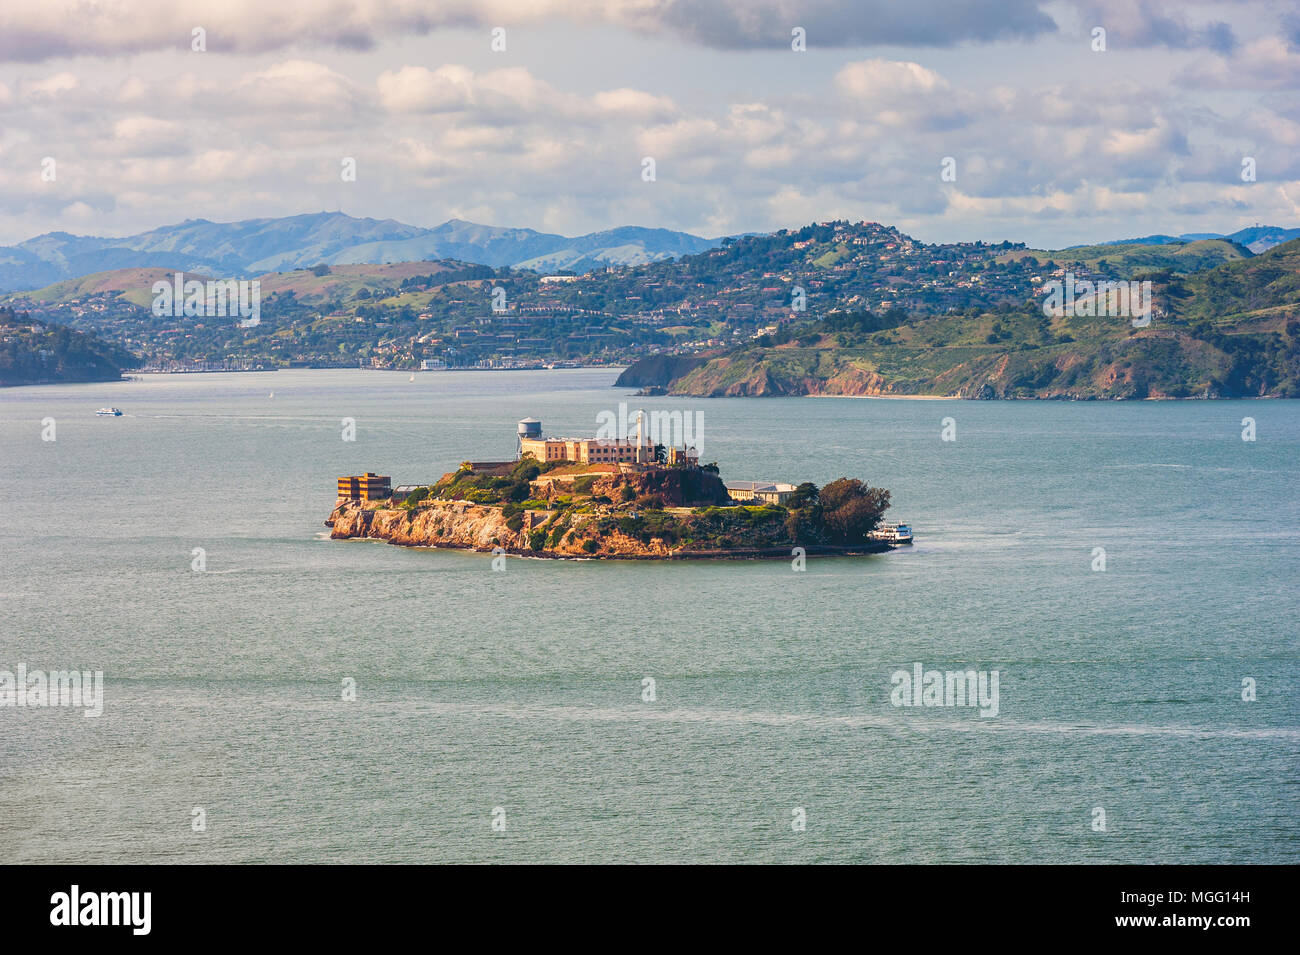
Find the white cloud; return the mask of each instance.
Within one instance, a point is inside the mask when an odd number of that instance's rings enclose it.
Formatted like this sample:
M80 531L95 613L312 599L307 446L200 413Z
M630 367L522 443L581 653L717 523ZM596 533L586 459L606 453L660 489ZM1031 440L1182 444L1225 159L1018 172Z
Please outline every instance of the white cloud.
M1300 111L1285 93L1295 55L1279 41L1258 37L1204 61L1200 86L1279 91L1269 96L1188 92L1177 72L1200 61L1200 51L1169 54L1153 69L1148 55L1087 60L1087 77L999 59L996 70L919 44L884 57L834 56L817 47L819 32L809 18L809 54L792 53L786 28L771 33L773 51L759 73L742 67L765 55L676 49L661 71L593 58L598 74L528 49L518 30L551 17L722 44L718 30L739 23L742 45L760 46L775 17L773 3L716 3L711 25L705 9L649 2L518 5L512 1L480 3L464 23L506 23L511 56L478 51L457 62L401 44L372 55L322 52L322 44L387 36L403 21L414 34L447 22L467 5L321 1L281 8L235 0L207 20L209 54L188 53L188 31L162 2L138 0L157 17L106 22L101 7L87 7L81 27L63 32L119 52L132 42L124 23L165 36L176 52L62 67L7 67L0 85L0 230L10 242L66 225L118 234L195 216L230 219L334 209L431 225L450 215L573 232L633 224L681 228L714 235L845 216L912 225L935 238L988 237L990 227L1020 239L1072 230L1069 238L1099 239L1132 232L1124 216L1164 216L1164 232L1224 229L1247 210L1262 221L1293 213L1278 184L1300 179ZM1265 186L1231 191L1239 154L1257 156ZM281 55L245 55L265 33L296 48ZM59 159L59 181L32 188L47 154ZM834 4L814 3L783 16L831 16ZM940 181L939 160L957 157L958 183ZM342 156L358 159L357 182L338 179ZM656 182L640 179L643 156L657 159ZM628 49L662 55L662 42L637 40ZM0 24L45 20L5 9ZM258 36L230 32L261 17ZM102 38L80 37L97 23L108 31Z
M1265 36L1251 42L1227 55L1203 57L1183 70L1179 77L1180 84L1195 88L1248 89L1257 90L1300 90L1300 50L1291 47L1278 36Z
M873 104L891 101L900 96L927 96L937 93L947 93L951 88L950 83L937 73L914 62L902 62L878 59L847 64L836 76L836 83L845 94L859 101Z
M37 80L24 81L21 85L21 92L24 97L33 100L51 99L76 89L79 83L77 76L71 72L65 71Z
M473 74L468 68L455 65L445 65L433 71L421 66L405 66L398 70L385 72L378 77L377 86L381 103L389 110L395 112L440 112L469 109L473 104Z

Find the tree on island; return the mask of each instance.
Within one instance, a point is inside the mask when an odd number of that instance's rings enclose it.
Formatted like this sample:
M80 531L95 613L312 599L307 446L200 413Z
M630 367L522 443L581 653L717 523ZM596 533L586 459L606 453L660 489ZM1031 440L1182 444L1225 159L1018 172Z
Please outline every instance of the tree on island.
M889 506L890 492L884 489L871 487L856 479L841 478L821 488L810 482L800 483L786 500L785 505L789 512L785 521L785 529L793 544L826 543L841 546L856 546L865 542L870 531L874 530Z
M856 479L841 478L820 489L819 500L822 511L823 525L828 542L844 546L859 544L866 540L866 535L875 528L890 505L890 492L884 489L871 487Z
M786 500L786 506L793 510L801 509L809 505L818 503L819 490L816 484L809 482L803 482L796 487Z

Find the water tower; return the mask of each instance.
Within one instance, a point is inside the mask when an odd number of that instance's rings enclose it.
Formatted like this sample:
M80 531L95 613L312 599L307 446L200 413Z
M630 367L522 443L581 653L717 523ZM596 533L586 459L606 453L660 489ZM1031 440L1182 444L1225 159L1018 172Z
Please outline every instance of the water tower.
M522 455L522 439L527 438L541 439L542 435L542 424L540 420L535 418L526 418L519 421L517 425L517 441L516 460Z

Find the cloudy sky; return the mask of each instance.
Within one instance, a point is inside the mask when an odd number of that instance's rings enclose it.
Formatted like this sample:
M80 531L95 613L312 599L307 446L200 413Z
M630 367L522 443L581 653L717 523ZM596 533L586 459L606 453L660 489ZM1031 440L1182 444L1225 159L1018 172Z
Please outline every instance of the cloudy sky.
M1256 222L1300 227L1300 7L1290 2L1185 3L1172 0L892 0L442 0L6 0L0 8L0 244L50 231L119 236L190 218L225 220L335 210L431 227L451 217L572 234L624 225L667 226L709 236L795 226L831 217L891 223L926 241L1011 238L1044 248L1159 232L1231 231ZM341 181L343 158L355 159L356 181ZM1245 157L1255 160L1256 182L1241 180ZM941 178L944 157L955 160L956 181ZM643 179L643 158L654 157L655 180ZM791 49L796 27L806 36L806 51ZM204 30L206 51L193 50L195 28ZM1094 28L1105 29L1105 51L1095 51ZM505 50L492 49L496 28L504 30Z

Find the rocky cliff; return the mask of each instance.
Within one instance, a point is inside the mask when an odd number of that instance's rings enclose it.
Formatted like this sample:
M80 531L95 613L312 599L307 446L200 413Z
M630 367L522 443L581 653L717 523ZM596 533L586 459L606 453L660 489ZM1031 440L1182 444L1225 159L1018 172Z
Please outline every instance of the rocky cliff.
M340 503L331 514L332 538L367 538L384 540L396 545L456 548L490 552L499 547L507 553L549 557L662 558L672 556L675 551L658 538L642 541L612 528L601 533L591 515L571 515L561 535L547 525L558 516L551 511L526 511L516 516L523 518L517 530L512 529L501 508L462 501L434 501L411 511L401 508L369 508L355 501ZM533 535L539 532L557 540L549 546L533 547Z
M461 501L433 500L414 508L378 507L355 501L338 501L328 523L333 539L364 538L382 540L398 545L469 549L491 553L497 547L510 554L558 558L603 558L642 559L748 557L791 557L791 545L784 529L784 511L753 513L742 508L716 509L671 516L662 513L654 523L643 516L557 510L527 510L508 518L500 507ZM888 545L868 543L855 548L809 545L804 548L808 554L863 554L887 551ZM729 526L720 531L718 510L733 511L736 518L743 518L744 527Z
M633 387L666 386L675 379L681 377L708 361L707 356L686 356L652 355L637 360L623 371L615 383L615 387Z

